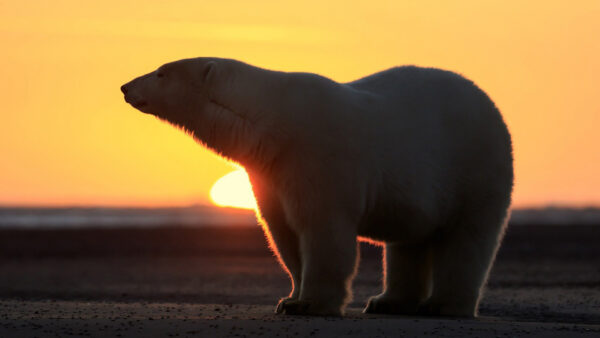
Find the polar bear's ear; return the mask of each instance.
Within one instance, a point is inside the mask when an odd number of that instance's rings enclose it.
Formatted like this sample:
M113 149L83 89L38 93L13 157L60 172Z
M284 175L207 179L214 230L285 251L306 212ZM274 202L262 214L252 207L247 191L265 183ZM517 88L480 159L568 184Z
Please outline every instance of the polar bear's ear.
M205 83L210 83L210 81L214 78L216 70L216 63L213 61L208 61L204 66L202 70L202 77Z

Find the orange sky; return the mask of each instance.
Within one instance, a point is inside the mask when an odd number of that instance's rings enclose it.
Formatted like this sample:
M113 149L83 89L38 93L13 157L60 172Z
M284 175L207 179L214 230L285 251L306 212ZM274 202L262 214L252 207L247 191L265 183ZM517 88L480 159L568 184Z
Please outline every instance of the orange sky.
M50 1L0 1L0 62L1 66L0 99L2 103L0 133L0 204L87 205L183 205L209 202L209 188L220 177L232 170L232 166L194 143L189 137L168 125L140 113L123 102L119 85L168 61L192 56L217 56L235 58L263 67L316 72L344 82L396 65L413 64L453 69L472 79L492 97L504 115L513 136L516 161L515 205L522 206L556 203L576 205L600 204L600 100L600 1L404 1L370 1L366 2L307 0L293 4L283 1Z

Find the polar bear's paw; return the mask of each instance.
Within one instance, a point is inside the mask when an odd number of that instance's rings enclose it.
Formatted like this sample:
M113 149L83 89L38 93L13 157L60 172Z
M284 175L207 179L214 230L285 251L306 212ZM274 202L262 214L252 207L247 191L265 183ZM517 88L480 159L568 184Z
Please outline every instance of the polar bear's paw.
M370 298L363 312L369 314L383 314L406 315L414 315L418 314L419 304L417 301L408 301L395 299L388 297L384 295L379 295Z
M290 315L297 315L320 316L341 316L342 312L339 306L333 306L329 304L325 304L307 300L302 300L286 298L280 301L276 309L276 313L284 313Z
M287 297L280 299L280 300L276 307L275 312L276 314L280 314L284 312L285 307L287 303L297 300L297 297Z

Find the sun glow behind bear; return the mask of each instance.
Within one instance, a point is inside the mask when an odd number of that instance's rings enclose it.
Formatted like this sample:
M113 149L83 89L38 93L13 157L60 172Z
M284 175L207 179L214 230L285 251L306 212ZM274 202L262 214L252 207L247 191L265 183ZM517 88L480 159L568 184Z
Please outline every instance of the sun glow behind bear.
M256 202L252 191L252 187L250 183L249 178L245 170L241 169L227 174L222 177L215 182L210 191L210 195L211 199L216 205L224 207L231 207L247 209L256 209Z

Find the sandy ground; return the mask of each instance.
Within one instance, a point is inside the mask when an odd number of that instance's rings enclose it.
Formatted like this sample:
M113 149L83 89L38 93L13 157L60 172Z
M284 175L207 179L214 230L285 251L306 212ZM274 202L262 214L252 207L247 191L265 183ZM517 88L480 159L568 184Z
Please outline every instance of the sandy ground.
M30 231L0 230L0 337L63 337L67 336L98 337L116 336L243 337L263 336L268 337L379 337L511 337L515 336L600 337L600 228L593 226L554 226L533 225L511 227L491 274L489 283L481 303L479 319L473 320L363 315L360 311L368 297L381 291L380 249L363 244L361 265L354 284L355 298L345 318L324 318L294 317L273 314L275 301L289 292L289 281L267 249L260 229L244 227L218 228L181 228Z

